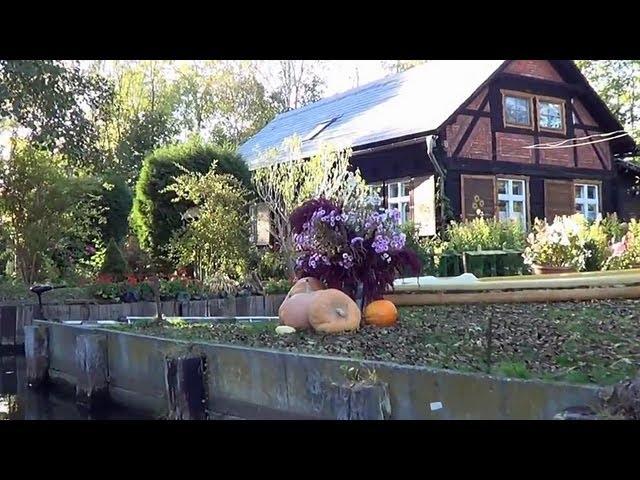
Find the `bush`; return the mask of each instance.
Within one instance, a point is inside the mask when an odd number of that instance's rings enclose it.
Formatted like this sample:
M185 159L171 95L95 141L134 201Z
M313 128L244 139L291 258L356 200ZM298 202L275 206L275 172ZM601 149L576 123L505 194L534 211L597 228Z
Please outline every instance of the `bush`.
M273 250L269 248L258 254L259 258L257 265L257 273L260 279L265 280L271 280L286 279L286 271L287 273L286 261L283 255L277 251Z
M129 225L129 216L133 202L132 192L123 178L115 175L106 175L100 178L98 206L102 208L105 221L98 226L102 239L105 245L110 239L114 239L119 246L127 236Z
M229 149L205 144L196 139L183 144L160 148L154 151L145 158L136 187L131 218L131 225L138 238L141 248L151 254L154 260L169 270L166 248L175 232L183 226L182 216L192 205L188 200L174 201L176 193L165 189L174 183L174 178L184 173L177 165L181 166L192 172L207 173L214 160L217 160L217 173L229 174L240 180L244 186L250 187L250 175L246 165L239 155Z
M447 250L457 253L461 253L465 251L488 250L523 250L525 243L525 233L522 225L518 222L505 222L495 219L476 218L470 221L466 220L462 222L451 222L446 232L445 236L448 240L447 245Z
M278 280L268 280L264 285L264 294L287 294L293 285L292 282L287 279L282 279Z
M110 275L120 281L128 271L128 265L124 256L114 239L111 239L108 244L106 249L103 263L99 273L103 274Z
M580 213L570 216L556 216L552 224L548 224L545 220L536 219L534 225L532 233L527 237L528 244L523 255L526 265L539 265L555 267L572 267L580 271L584 269L588 253L586 247L588 227L584 218Z
M616 270L636 268L640 268L640 222L633 218L628 225L628 230L620 242L610 248L611 256L604 262L604 270Z

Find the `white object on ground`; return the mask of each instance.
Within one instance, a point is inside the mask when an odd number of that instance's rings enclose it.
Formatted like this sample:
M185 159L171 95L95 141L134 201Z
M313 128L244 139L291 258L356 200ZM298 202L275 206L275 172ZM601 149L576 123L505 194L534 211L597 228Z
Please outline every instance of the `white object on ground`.
M441 402L433 402L429 404L432 412L433 411L438 410L443 408L443 406Z
M394 286L405 285L466 285L474 283L478 281L478 278L474 275L470 273L465 273L455 277L436 277L432 276L414 277L410 277L394 280Z
M289 326L283 325L279 325L275 330L277 334L289 334L294 333L296 332L295 328Z

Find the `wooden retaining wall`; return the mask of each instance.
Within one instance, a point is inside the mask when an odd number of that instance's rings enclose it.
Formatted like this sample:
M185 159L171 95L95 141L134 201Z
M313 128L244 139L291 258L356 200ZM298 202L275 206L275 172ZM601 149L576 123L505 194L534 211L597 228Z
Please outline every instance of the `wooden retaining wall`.
M279 308L286 295L276 295L240 297L223 299L213 299L187 302L169 301L162 302L163 315L171 316L277 316ZM71 302L60 304L43 304L43 316L48 320L70 321L115 320L128 316L156 316L156 306L154 302L146 302L103 304L91 302ZM24 345L24 326L31 324L38 311L38 304L22 304L15 303L0 305L0 346Z

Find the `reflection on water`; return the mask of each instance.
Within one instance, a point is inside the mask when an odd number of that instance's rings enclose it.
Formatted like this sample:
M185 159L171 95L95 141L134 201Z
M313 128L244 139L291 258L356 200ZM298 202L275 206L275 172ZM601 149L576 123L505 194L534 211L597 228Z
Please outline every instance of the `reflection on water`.
M67 398L50 391L40 392L27 388L25 378L25 361L22 355L12 355L8 356L0 356L0 420L128 420L145 419L145 417L115 407L98 413L91 413L77 406L73 399Z

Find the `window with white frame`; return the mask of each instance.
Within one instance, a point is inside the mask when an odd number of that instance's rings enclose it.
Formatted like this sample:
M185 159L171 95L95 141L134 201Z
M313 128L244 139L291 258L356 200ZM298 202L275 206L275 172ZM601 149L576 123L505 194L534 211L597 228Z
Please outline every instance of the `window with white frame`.
M400 223L406 223L409 219L409 204L410 200L409 193L409 181L392 181L387 184L387 204L388 208L396 208L401 212Z
M513 220L518 220L524 226L526 226L526 184L524 180L518 179L497 178L497 198L498 216L500 221Z
M581 213L586 219L591 221L596 220L599 215L599 196L598 185L590 184L581 184L577 183L574 185L575 193L575 208L577 213Z

